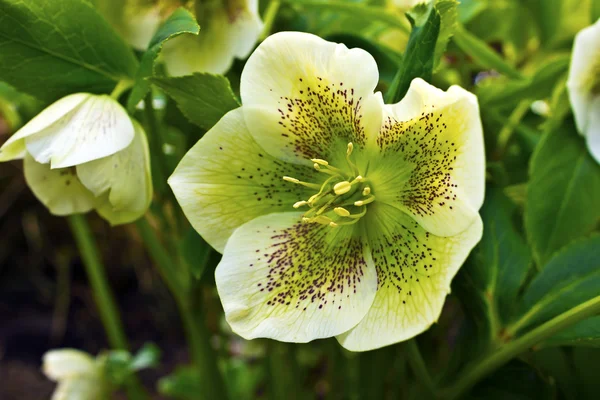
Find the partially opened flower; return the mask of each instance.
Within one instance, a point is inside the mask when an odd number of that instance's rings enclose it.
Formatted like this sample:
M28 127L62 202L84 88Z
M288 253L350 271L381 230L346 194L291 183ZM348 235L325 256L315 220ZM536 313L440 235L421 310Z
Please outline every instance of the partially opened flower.
M454 276L483 231L478 211L484 196L484 158L482 130L475 96L455 86L445 93L418 79L413 82L406 97L397 105L383 106L380 94L372 93L379 79L375 60L362 49L350 49L309 34L287 32L274 35L263 42L249 59L241 76L242 107L228 113L188 152L169 181L184 211L196 230L224 256L216 271L217 287L228 321L235 332L246 338L266 337L284 341L303 342L335 335L344 347L357 351L373 349L413 337L436 322Z
M44 354L42 368L45 375L50 379L58 383L51 400L100 400L108 398L108 392L104 374L102 362L98 361L88 354L79 350L69 349L63 349L59 350L53 350Z
M86 212L94 209L113 225L131 222L144 214L150 203L152 194L148 149L145 135L140 125L131 119L120 104L105 94L100 96L84 93L78 93L63 98L48 107L19 130L0 148L0 161L24 159L25 179L36 196L54 215L65 215Z
M578 130L586 139L588 149L595 159L600 163L600 19L595 24L584 29L578 33L575 39L571 64L567 85L569 96Z
M101 0L101 11L119 32L136 48L145 49L158 28L177 7L186 7L194 14L201 28L199 35L182 35L172 39L165 44L162 55L168 71L172 75L187 75L196 72L224 73L229 69L234 59L247 57L257 41L262 30L263 24L258 13L258 0L126 0L115 3L114 0Z

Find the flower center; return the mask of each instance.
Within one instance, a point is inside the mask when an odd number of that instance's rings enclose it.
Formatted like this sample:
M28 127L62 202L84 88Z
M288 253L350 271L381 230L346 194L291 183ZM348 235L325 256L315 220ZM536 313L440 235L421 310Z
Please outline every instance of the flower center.
M317 223L334 227L355 224L367 213L367 205L376 199L371 190L368 179L362 176L356 165L351 158L354 146L348 142L346 158L350 171L345 171L329 164L325 159L311 159L316 170L330 176L321 184L310 183L286 176L282 177L285 181L298 184L318 191L307 199L296 202L292 207L299 208L308 206L309 210L303 215L302 221L306 223Z

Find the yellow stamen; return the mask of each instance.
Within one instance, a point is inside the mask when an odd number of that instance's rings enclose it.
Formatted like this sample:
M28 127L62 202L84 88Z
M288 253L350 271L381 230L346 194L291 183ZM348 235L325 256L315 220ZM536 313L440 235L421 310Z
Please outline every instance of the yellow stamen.
M350 212L344 208L342 207L336 207L335 209L334 207L334 212L338 215L342 217L346 217L350 216Z
M351 188L352 184L350 182L346 181L342 181L334 185L333 189L336 195L341 195L349 192Z
M293 204L293 206L294 208L298 208L304 206L304 205L308 205L308 202L306 201L299 201Z
M340 226L336 223L332 221L332 222L329 223L329 226L332 227L336 227Z
M320 165L327 166L330 164L325 160L314 158L316 159L311 159L312 162Z
M363 200L356 201L354 204L354 205L359 207L370 203L374 201L375 200L375 196L370 196Z
M298 179L286 176L285 177L284 175L283 180L286 181L293 183L300 183L300 181Z
M369 188L368 186L364 188L362 194L364 196L368 196L371 192L370 186Z
M309 188L316 189L320 189L321 187L320 185L304 182L292 177L284 176L283 179L285 181L301 185Z
M350 156L352 154L353 150L353 143L349 142L351 143L348 143L347 148L347 156Z

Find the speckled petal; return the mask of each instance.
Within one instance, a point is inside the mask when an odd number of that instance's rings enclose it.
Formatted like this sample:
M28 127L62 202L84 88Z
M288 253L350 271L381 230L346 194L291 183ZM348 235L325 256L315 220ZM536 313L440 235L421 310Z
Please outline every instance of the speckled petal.
M261 215L288 210L293 210L292 205L299 200L306 200L314 193L301 186L283 181L283 176L290 176L307 181L314 182L316 173L312 167L298 166L282 162L270 156L260 147L249 133L244 121L242 108L238 108L225 115L184 157L168 181L186 216L196 230L218 251L223 252L227 240L236 228Z
M479 217L464 232L452 237L439 237L428 233L408 216L388 205L376 203L369 210L370 223L367 229L370 244L378 275L378 290L373 305L363 320L355 328L337 337L340 344L351 351L364 351L378 348L409 339L428 329L439 318L446 296L450 291L450 283L471 250L480 239L482 234L482 223Z
M48 127L34 135L27 136L25 140L27 151L40 163L51 163L51 168L63 168L72 166L111 155L121 150L130 144L134 136L134 130L133 125L126 111L118 102L106 95L97 96L89 95L80 105Z
M24 158L26 150L25 143L25 138L36 134L46 130L51 130L56 132L58 127L63 126L59 121L74 110L90 97L91 95L87 93L77 93L65 97L57 101L49 106L32 119L8 139L0 149L0 161L5 161Z
M387 107L387 114L377 142L382 154L373 163L368 176L373 182L373 191L378 201L387 203L409 214L426 230L435 235L452 236L468 228L478 216L477 211L483 203L485 174L485 158L482 129L476 96L454 85L446 93L419 79L414 79L406 96L400 103Z
M82 185L75 174L75 170L70 168L60 169L51 169L49 164L43 164L37 163L31 156L26 155L24 161L24 173L27 184L38 199L41 202L47 207L52 214L61 216L87 212L94 208L96 201L92 193Z
M300 223L301 213L291 212L272 214L256 218L236 230L228 242L221 262L215 271L215 279L226 317L234 332L247 339L263 337L290 342L307 342L315 339L330 337L345 332L357 324L367 312L374 299L377 285L377 277L368 249L360 235L359 225L334 228L325 225Z
M134 121L135 133L134 139L128 147L110 156L76 166L78 178L97 197L107 193L106 199L98 205L97 210L100 215L114 225L132 222L142 216L148 208L152 199L152 182L150 172L150 158L146 136L140 124Z
M250 57L242 73L240 89L246 123L257 142L271 154L281 159L292 162L301 162L308 158L320 158L329 160L331 153L344 153L347 142L352 142L359 147L364 147L370 140L374 140L381 124L382 108L381 96L373 94L379 78L376 63L372 56L362 49L348 49L345 45L329 42L311 34L296 32L281 32L268 37Z
M187 75L197 72L206 72L220 74L227 72L231 66L235 57L240 58L246 58L257 41L262 29L263 25L258 14L258 4L257 0L250 0L244 9L233 10L234 18L230 15L225 7L220 7L214 11L206 21L200 19L201 30L198 36L194 35L182 35L172 39L165 43L162 53L169 74L175 76Z

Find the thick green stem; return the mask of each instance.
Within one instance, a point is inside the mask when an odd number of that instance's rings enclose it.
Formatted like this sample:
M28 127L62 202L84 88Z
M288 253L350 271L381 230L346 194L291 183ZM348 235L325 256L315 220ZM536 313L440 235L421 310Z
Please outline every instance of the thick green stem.
M429 398L436 398L435 386L420 352L416 339L414 338L404 343L404 347L406 351L406 356L409 364L418 381L426 391Z
M270 399L275 400L281 399L292 400L298 399L300 394L296 384L298 377L295 355L291 344L274 341L270 341L267 355L268 359L269 385L268 390Z
M167 178L167 172L168 170L165 161L163 146L163 140L153 106L153 101L152 94L150 93L144 98L144 115L148 133L147 137L152 157L152 166L153 182L156 182L155 187L160 191L165 185Z
M267 9L264 15L263 22L264 20L264 27L260 39L261 41L270 35L274 21L281 5L281 1L277 0L271 0Z
M109 342L112 348L117 349L128 350L128 344L117 306L109 285L93 235L84 216L80 214L68 216L68 220L82 258L83 264L86 270L89 282L92 288L95 301ZM133 376L126 381L126 388L131 399L145 399L146 397L144 390L135 376Z
M442 398L450 400L459 398L481 379L536 344L573 325L580 321L597 314L600 313L600 295L590 300L577 306L545 323L513 341L507 344L475 363L463 373L455 384L442 392Z
M182 320L190 348L191 355L205 390L203 397L208 400L217 399L227 399L227 394L222 376L219 370L215 351L210 344L210 333L206 327L205 319L200 307L195 306L189 283L181 278L177 272L175 258L170 256L158 238L155 232L145 218L136 222L138 230L150 255L174 298L178 307Z

